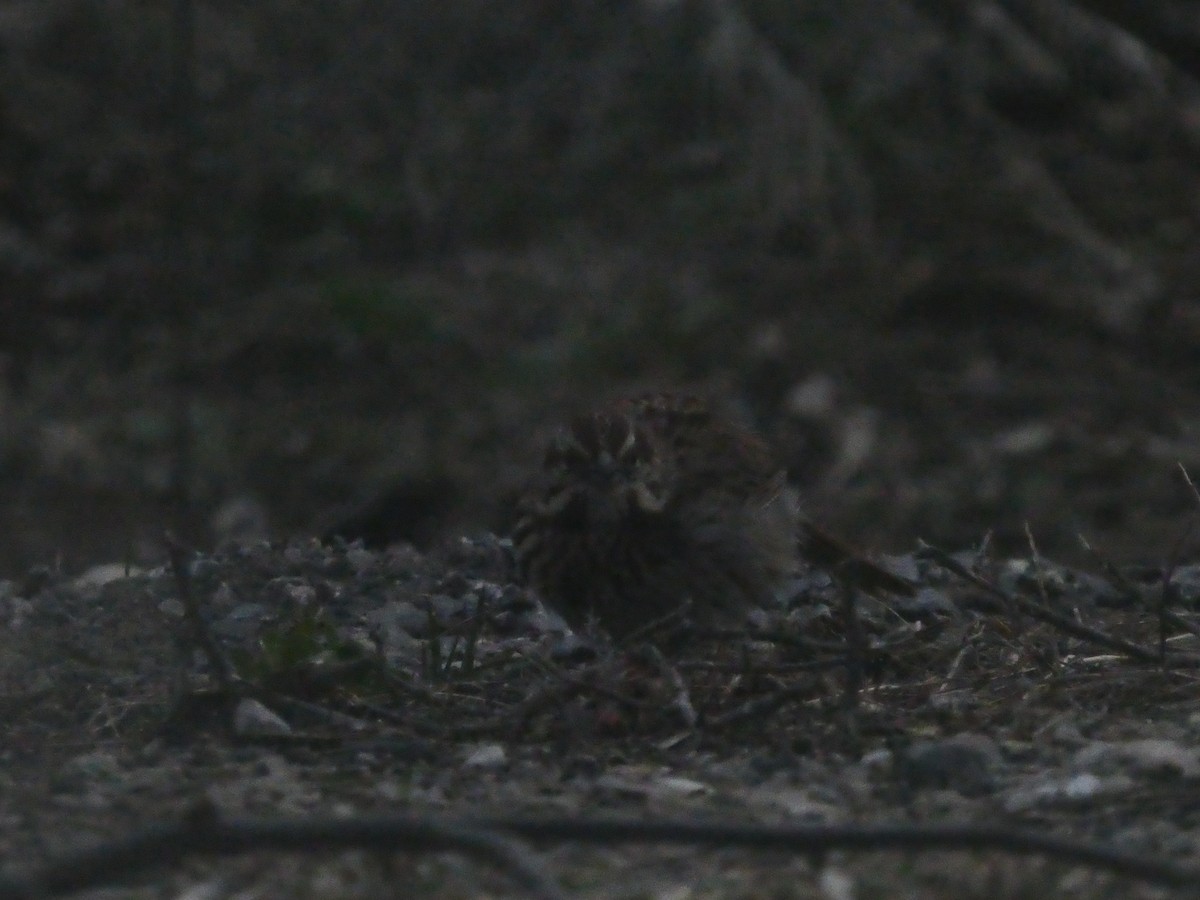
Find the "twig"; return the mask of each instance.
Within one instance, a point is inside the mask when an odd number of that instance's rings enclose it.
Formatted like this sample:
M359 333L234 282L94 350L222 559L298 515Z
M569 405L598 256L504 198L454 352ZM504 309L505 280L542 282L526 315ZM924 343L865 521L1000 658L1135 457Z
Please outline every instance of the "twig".
M971 648L970 644L965 639L963 644L959 649L951 663L935 693L942 693L948 689L951 681L956 677L962 666Z
M1134 583L1096 548L1088 540L1084 535L1078 533L1077 537L1083 550L1092 558L1119 591L1123 593L1128 600L1135 602L1143 599L1144 595L1138 585ZM1200 639L1200 626L1166 608L1163 613L1167 623ZM1168 575L1165 580L1160 578L1160 590L1168 590L1175 570L1175 566L1167 566ZM1173 638L1167 638L1168 644Z
M1045 575L1040 554L1029 522L1025 521L1023 525L1032 564L1039 595L1043 603L1049 603L1049 597L1046 591L1045 582Z
M236 678L233 667L219 648L204 619L193 591L184 548L171 532L164 534L164 542L167 548L171 565L186 618L192 632L192 638L204 654L221 690L226 691L232 690Z
M1188 518L1183 530L1173 544L1162 574L1158 599L1158 608L1160 635L1160 652L1165 664L1166 652L1166 626L1169 619L1169 604L1171 597L1171 585L1183 555L1184 547L1196 528L1200 512L1200 493L1183 463L1177 463L1183 478L1197 502L1197 507Z
M825 641L806 637L801 634L778 630L755 630L705 629L697 633L706 639L727 641L748 639L780 645L812 653L817 652L843 653L845 649L844 641L831 640Z
M0 877L0 900L29 900L63 895L128 878L139 872L175 864L189 855L230 856L252 851L329 852L357 849L417 852L457 852L483 860L505 872L533 896L547 900L561 900L565 896L535 857L491 825L464 825L398 817L342 819L273 820L222 818L208 806L179 823L159 825L59 858L26 875Z
M910 597L915 596L918 587L907 579L897 575L868 559L859 551L808 521L801 521L803 555L811 562L827 570L838 581L851 584L868 593L884 591Z
M625 636L618 642L618 646L625 647L630 647L647 640L653 635L663 632L669 634L687 626L687 622L692 610L693 604L691 600L687 599L677 607L659 618L654 619Z
M603 697L622 706L648 712L660 710L659 706L623 694L607 686L607 673L614 661L607 659L588 666L576 673L567 673L538 656L526 656L527 662L553 679L536 684L526 696L499 712L477 721L460 721L447 725L439 719L435 724L414 716L411 712L391 710L358 701L359 706L386 721L403 726L417 735L444 740L461 740L500 736L510 739L519 739L532 717L541 710L560 707L571 697L581 694ZM413 696L429 705L442 706L433 693L413 692Z
M785 675L797 673L830 670L847 666L847 659L843 656L818 660L768 664L747 664L743 662L729 664L703 660L685 660L675 664L679 672L707 672L711 673L748 676Z
M732 847L756 851L784 851L811 856L837 851L997 851L1021 856L1040 855L1059 863L1086 865L1157 885L1193 887L1200 879L1200 871L1102 844L1001 827L950 823L938 825L889 824L875 825L737 825L691 821L647 821L639 819L531 819L501 818L455 823L399 816L290 820L223 818L207 807L180 823L156 826L55 859L29 872L0 876L0 900L21 900L59 896L129 878L138 873L176 863L190 855L229 856L253 851L332 852L354 849L417 852L459 852L494 864L538 898L560 898L564 895L538 860L503 834L553 845L568 842L607 846L621 844Z
M1162 572L1156 606L1159 634L1159 654L1162 664L1166 666L1167 642L1167 626L1173 617L1170 605L1171 586L1181 558L1182 549L1193 528L1194 522L1190 520L1181 534L1172 547Z
M1162 660L1157 652L1132 642L1108 634L1047 609L1042 605L1018 594L1010 594L963 566L949 554L922 541L920 552L957 576L1007 604L1014 604L1026 614L1038 620L1054 626L1066 633L1099 646L1118 651L1137 661L1153 664L1162 664ZM1189 654L1178 654L1168 658L1169 664L1177 667L1200 668L1200 656Z
M643 652L647 657L650 663L655 666L663 677L668 680L674 691L673 707L678 711L687 728L692 729L696 727L699 717L691 700L689 690L678 670L669 662L656 645L649 644L644 646Z
M843 697L843 707L846 712L853 712L857 707L863 681L865 646L857 605L858 590L850 579L840 584L845 634L845 644L846 672Z
M806 855L837 850L860 851L906 850L990 850L1022 855L1044 855L1057 861L1094 866L1124 876L1172 886L1194 886L1200 879L1200 871L1104 845L1010 828L951 823L936 825L902 824L864 825L853 824L792 826L727 825L693 821L595 820L567 820L544 821L490 820L484 824L535 841L574 841L592 844L677 844L731 847L759 850L785 850Z
M793 699L808 696L813 691L812 683L805 682L788 684L771 693L755 697L735 709L717 716L706 717L702 725L707 732L728 728L746 721L766 716Z
M1198 508L1200 508L1200 490L1191 478L1186 468L1182 463L1177 463L1184 479L1197 503Z
M1081 547L1085 552L1100 568L1104 575L1108 577L1114 586L1126 595L1127 599L1134 601L1141 599L1143 595L1137 586L1114 564L1081 533L1077 533L1076 537Z
M1046 589L1045 578L1045 573L1040 554L1029 521L1024 521L1024 530L1030 552L1030 557L1039 598L1043 604L1049 605L1050 599ZM1060 655L1056 646L1052 644L1053 650L1053 662L1056 667L1060 661ZM1018 638L1022 634L1022 630L1019 626L1015 633Z

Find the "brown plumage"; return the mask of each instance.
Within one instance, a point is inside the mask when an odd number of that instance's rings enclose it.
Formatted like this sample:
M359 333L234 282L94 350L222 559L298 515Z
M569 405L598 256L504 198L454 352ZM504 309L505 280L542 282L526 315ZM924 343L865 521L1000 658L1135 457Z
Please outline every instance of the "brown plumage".
M514 541L518 562L528 583L576 628L592 617L614 636L622 636L691 602L692 617L705 624L735 624L753 606L771 602L797 568L798 542L819 544L823 563L834 566L845 560L828 558L838 541L816 541L823 533L802 525L794 497L768 446L756 435L719 417L702 400L687 396L656 394L623 400L575 420L552 440L537 480L520 503ZM906 583L862 560L862 564L902 585Z

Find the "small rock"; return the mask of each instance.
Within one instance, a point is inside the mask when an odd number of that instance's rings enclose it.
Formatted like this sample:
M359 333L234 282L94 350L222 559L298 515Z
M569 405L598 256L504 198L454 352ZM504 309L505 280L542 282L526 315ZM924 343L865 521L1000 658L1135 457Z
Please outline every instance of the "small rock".
M658 796L695 796L708 793L712 790L707 784L688 778L677 776L667 776L653 780L653 793Z
M899 760L900 770L912 787L920 789L952 789L965 796L978 796L993 792L996 787L995 772L1001 764L1000 752L994 741L986 736L977 734L962 734L943 740L917 742L905 750Z
M78 590L85 591L102 587L108 583L141 574L142 570L123 563L99 564L88 569L72 582L72 586Z
M243 620L259 620L267 617L269 613L268 609L265 604L254 602L247 602L236 605L228 614L227 618L234 621Z
M242 602L240 598L229 583L222 581L209 596L206 605L214 609L232 609Z
M819 419L831 414L835 405L837 394L837 383L829 374L818 373L795 385L789 390L784 400L784 407L790 415L801 417Z
M567 633L554 642L550 649L551 659L560 664L579 664L593 661L599 656L595 643L573 633Z
M223 877L217 877L193 885L184 889L183 892L175 895L175 900L217 900L228 895L229 890L227 880Z
M364 618L368 625L381 630L392 629L403 632L414 637L423 637L428 630L428 613L419 609L410 600L388 600L383 606L367 613Z
M290 575L281 575L269 579L256 594L257 602L261 602L269 606L273 609L288 609L298 602L302 603L307 599L315 599L315 592L304 578Z
M260 626L263 622L271 619L273 615L271 611L266 605L255 602L238 603L229 613L212 624L212 630L217 634L223 637L235 639L246 639L257 633Z
M420 659L423 652L424 644L401 625L402 617L389 615L387 611L388 607L384 608L368 615L369 631L380 654L388 666L398 668L413 660ZM388 604L394 606L399 604Z
M895 574L910 581L916 582L920 580L922 571L914 553L901 554L903 555L881 554L878 560L883 567Z
M301 566L307 561L308 557L307 549L294 543L290 543L285 548L282 554L282 557L285 563L292 567Z
M1099 797L1109 797L1126 792L1135 786L1135 781L1123 775L1101 778L1091 773L1080 773L1066 777L1057 776L1036 778L1019 785L1007 793L1002 804L1007 813L1020 813L1035 809L1059 806L1089 806Z
M746 798L757 805L786 812L789 821L826 822L837 821L843 815L843 809L835 805L816 798L807 790L773 785L755 789Z
M869 753L862 757L860 764L867 772L874 772L890 769L894 763L894 758L891 750L884 748L880 748Z
M369 571L379 563L379 557L377 553L366 549L360 543L355 542L346 549L345 558L357 575L361 575Z
M950 713L956 716L964 713L978 706L979 700L976 692L966 689L943 691L930 695L927 701L930 709L945 713Z
M525 614L531 630L537 634L546 634L550 633L565 634L571 630L560 614L537 603L530 611Z
M1178 591L1182 600L1189 603L1195 602L1200 596L1200 565L1187 565L1179 567L1174 571L1171 582L1173 587Z
M1062 783L1062 796L1068 800L1084 800L1089 799L1097 795L1103 786L1102 781L1090 773L1083 773L1072 776Z
M1037 421L1027 423L996 435L993 440L993 447L1000 454L1010 456L1025 456L1040 452L1048 448L1056 438L1056 428L1049 422Z
M33 602L22 597L12 597L6 609L2 609L4 625L12 631L17 632L24 628L34 608Z
M1076 723L1072 722L1059 722L1049 732L1050 739L1056 743L1070 747L1077 748L1090 743L1088 739L1084 736Z
M191 560L186 566L188 574L195 579L202 580L215 577L220 572L220 565L215 559L208 557L202 557ZM166 569L156 569L151 573L160 578Z
M597 778L595 784L597 788L622 796L644 798L672 798L703 795L712 792L707 784L692 779L663 773L656 768L646 766L630 765L617 767Z
M828 900L855 900L858 894L855 888L855 881L846 871L825 865L821 870L818 881L822 896Z
M283 718L258 701L251 698L244 698L239 702L234 714L234 732L241 737L289 735L293 730Z
M958 608L945 592L939 589L930 587L921 587L913 597L896 596L891 601L894 607L899 613L907 618L925 618L935 615L957 615ZM890 570L895 571L896 566L888 566Z
M1095 742L1076 753L1075 762L1079 768L1103 773L1114 772L1126 772L1139 775L1193 778L1200 774L1200 752L1196 748L1186 747L1174 741L1159 739L1145 739L1123 742Z
M1020 762L1034 762L1041 758L1041 747L1033 742L1011 738L1000 740L999 745L1003 758L1007 761L1013 763Z
M497 769L507 764L507 754L503 746L494 743L479 746L473 750L463 762L464 768L487 769Z
M386 802L390 803L394 803L405 800L409 792L409 784L391 780L385 780L374 783L374 789L375 795Z
M383 567L386 572L402 577L408 577L414 572L420 571L425 566L424 557L413 545L400 543L389 546L382 554Z
M491 533L472 536L465 536L445 547L439 555L441 559L448 568L463 574L471 580L504 583L513 580L515 573L515 563L510 540L499 538Z

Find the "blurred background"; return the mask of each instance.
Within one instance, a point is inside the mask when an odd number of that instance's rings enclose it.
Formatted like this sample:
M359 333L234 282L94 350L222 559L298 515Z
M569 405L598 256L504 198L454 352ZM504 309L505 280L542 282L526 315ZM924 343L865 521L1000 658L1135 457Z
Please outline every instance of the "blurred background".
M959 549L990 535L1000 552L1027 552L1026 522L1044 554L1079 559L1079 534L1113 559L1163 561L1181 541L1198 502L1179 469L1200 477L1200 242L1200 18L1188 2L1049 0L553 0L162 2L142 0L5 0L0 22L0 576L15 577L32 566L157 561L164 527L203 547L232 536L339 534L425 546L508 525L511 505L548 429L565 415L630 389L683 387L717 394L774 441L816 518L873 549L911 550L918 537Z

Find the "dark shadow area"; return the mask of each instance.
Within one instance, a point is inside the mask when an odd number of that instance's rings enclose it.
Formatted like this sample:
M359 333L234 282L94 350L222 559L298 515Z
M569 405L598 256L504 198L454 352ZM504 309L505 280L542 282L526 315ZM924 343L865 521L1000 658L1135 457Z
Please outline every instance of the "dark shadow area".
M919 536L960 547L990 534L1001 552L1024 552L1027 522L1046 554L1073 557L1079 532L1123 558L1157 557L1192 501L1176 465L1198 467L1197 147L1196 40L1176 4L867 2L396 4L199 3L187 166L178 168L169 12L134 2L11 2L0 17L0 298L0 572L15 578L34 564L161 560L158 536L168 525L203 546L227 536L336 534L428 546L452 535L508 528L511 504L547 428L566 414L631 389L687 386L732 400L775 441L816 516L867 546L905 549Z

